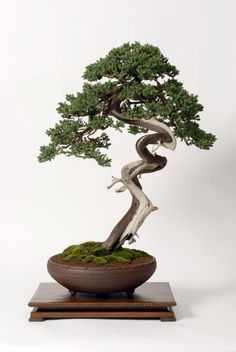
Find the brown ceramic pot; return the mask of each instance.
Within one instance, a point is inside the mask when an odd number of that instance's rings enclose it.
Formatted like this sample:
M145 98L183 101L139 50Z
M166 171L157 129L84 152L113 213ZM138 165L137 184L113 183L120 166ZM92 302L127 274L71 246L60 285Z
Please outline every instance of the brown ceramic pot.
M132 294L135 288L139 286L149 279L155 271L156 267L156 261L154 257L150 256L142 263L133 263L130 265L122 265L119 267L111 267L101 266L85 267L59 263L54 261L55 255L48 260L47 268L50 275L59 283L72 292L83 292L100 294L118 292L126 292Z

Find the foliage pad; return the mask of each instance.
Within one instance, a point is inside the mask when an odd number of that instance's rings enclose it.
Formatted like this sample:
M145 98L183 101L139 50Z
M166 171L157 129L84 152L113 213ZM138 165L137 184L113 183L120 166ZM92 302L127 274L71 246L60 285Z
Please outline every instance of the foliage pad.
M132 119L144 119L155 116L162 122L166 123L173 131L176 137L186 142L187 145L194 145L202 149L209 149L216 139L214 135L206 132L199 127L200 113L204 107L199 103L197 95L190 94L183 88L183 84L176 79L178 72L175 66L171 65L166 57L162 54L158 48L148 44L142 45L137 42L134 43L126 43L120 47L111 50L105 57L86 67L83 77L86 81L81 92L74 94L67 95L65 102L59 104L57 110L62 119L54 126L46 131L51 140L49 145L40 147L40 154L38 158L40 162L51 160L57 155L61 154L83 158L91 158L96 160L100 166L110 166L111 160L104 152L110 145L109 137L105 130L112 127L120 132L126 128L128 132L134 134L146 132L143 128L125 124L104 112L104 108L112 94L116 94L121 101L128 101L128 104L122 105L121 113Z

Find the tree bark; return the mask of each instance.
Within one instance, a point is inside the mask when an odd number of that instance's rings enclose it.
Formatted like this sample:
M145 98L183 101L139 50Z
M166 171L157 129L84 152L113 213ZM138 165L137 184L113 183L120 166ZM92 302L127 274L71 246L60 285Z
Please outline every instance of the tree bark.
M136 150L141 159L130 163L124 166L121 171L121 178L112 178L112 184L107 188L111 188L115 184L120 182L124 185L115 191L118 192L122 192L128 189L131 194L132 198L131 206L123 217L116 225L107 239L103 242L103 246L106 250L111 251L118 249L127 240L131 243L136 242L135 236L138 236L137 232L140 227L148 215L153 211L158 209L143 192L141 185L138 179L143 174L158 171L165 167L167 160L166 158L149 151L147 147L149 145L156 145L156 149L161 145L167 148L174 150L176 146L176 140L172 132L168 126L158 120L154 117L147 119L132 119L128 118L115 109L118 106L117 101L113 105L111 104L109 114L117 119L129 124L139 126L155 132L151 134L147 134L138 139L136 143Z

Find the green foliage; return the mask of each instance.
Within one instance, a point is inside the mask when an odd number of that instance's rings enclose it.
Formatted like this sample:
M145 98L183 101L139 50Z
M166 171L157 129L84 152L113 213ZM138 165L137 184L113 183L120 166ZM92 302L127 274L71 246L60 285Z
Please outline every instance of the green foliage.
M128 130L128 132L135 135L136 134L140 133L144 133L148 131L147 129L137 126L130 125L127 130Z
M133 259L144 256L149 255L145 252L140 250L133 249L123 248L122 247L115 251L111 252L106 251L102 246L102 243L98 242L91 241L83 243L77 245L72 245L65 249L62 254L63 259L67 262L72 260L76 258L79 262L84 263L94 263L100 265L108 264L114 262L126 263L130 263Z
M192 144L202 149L208 149L214 144L215 136L200 129L199 124L199 113L203 110L203 106L199 103L197 95L190 94L183 88L183 84L175 78L178 73L176 67L170 64L157 47L148 44L142 45L137 42L134 43L126 43L120 47L112 49L105 57L86 67L83 77L87 80L81 92L74 94L66 95L66 101L59 103L57 110L62 119L52 128L46 131L50 139L50 144L41 147L38 159L41 162L52 160L56 155L63 154L67 156L72 156L95 159L100 166L110 166L111 161L103 151L110 147L109 136L103 131L109 128L113 128L121 132L127 126L122 122L117 120L104 111L104 104L108 104L110 95L116 94L121 101L128 101L128 103L122 106L121 111L124 115L132 119L144 119L155 116L161 121L166 123L173 131L175 136L185 141L188 146ZM128 125L127 132L134 134L148 132L144 129L136 126Z
M56 144L52 143L51 143L47 146L41 146L40 149L40 155L38 157L39 162L51 161L58 153L58 149Z
M52 128L46 131L52 142L47 146L41 146L39 160L41 162L51 160L58 154L64 154L67 156L74 156L86 159L87 158L92 158L96 160L100 166L109 166L111 161L107 156L100 151L101 148L109 149L110 144L108 135L104 132L101 133L95 137L89 136L80 139L80 137L85 129L91 129L92 131L100 129L99 120L100 122L100 116L95 116L90 118L87 124L86 124L79 118L75 120L69 119L65 119L60 121ZM110 123L110 118L102 119L101 126Z
M207 133L201 129L199 127L198 123L189 121L191 122L186 122L182 124L181 128L177 129L176 130L175 132L177 137L181 137L180 138L185 140L188 145L194 144L201 149L210 149L214 143L215 141L215 136L210 133Z
M66 100L64 103L60 103L56 111L64 118L83 117L87 116L92 117L100 114L102 107L102 103L101 99L106 93L116 88L118 82L108 82L104 83L100 83L94 84L85 83L83 86L82 92L77 93L73 95L66 95ZM102 123L102 117L101 120Z
M129 97L129 99L145 101L145 100L149 100L152 101L156 99L157 91L156 87L153 85L145 83L137 82L133 81L132 84L126 85L125 84L120 94L121 101Z
M87 66L83 77L89 81L96 81L102 79L103 77L116 79L120 82L125 82L134 78L138 80L155 80L157 76L163 77L166 75L173 78L178 72L175 66L170 65L167 58L163 56L163 55L158 48L148 44L142 45L136 41L134 44L126 43L120 47L111 50L104 59L100 59L94 64Z

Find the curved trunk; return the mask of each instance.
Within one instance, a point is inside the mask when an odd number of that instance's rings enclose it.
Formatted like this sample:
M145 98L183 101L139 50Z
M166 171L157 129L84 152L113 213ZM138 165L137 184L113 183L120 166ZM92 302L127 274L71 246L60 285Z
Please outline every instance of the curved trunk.
M143 174L158 171L165 167L167 160L166 158L149 151L147 147L149 144L153 145L157 145L156 149L161 145L174 150L176 145L176 141L172 132L168 127L168 126L160 122L155 117L145 120L135 120L127 118L115 110L112 110L110 114L116 118L129 124L140 126L156 132L156 133L144 135L136 141L136 150L141 159L130 163L124 166L121 171L121 178L112 178L112 184L107 188L111 188L115 184L120 182L124 185L115 191L118 192L122 192L128 189L132 196L132 202L128 211L116 225L107 239L103 243L103 247L109 251L118 249L127 240L131 243L135 241L135 237L139 228L150 213L158 208L152 204L152 203L142 190L141 184L137 179Z

